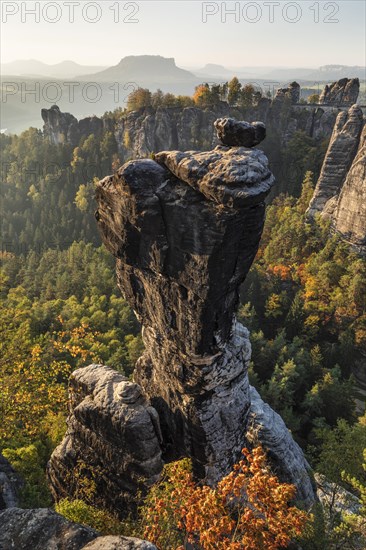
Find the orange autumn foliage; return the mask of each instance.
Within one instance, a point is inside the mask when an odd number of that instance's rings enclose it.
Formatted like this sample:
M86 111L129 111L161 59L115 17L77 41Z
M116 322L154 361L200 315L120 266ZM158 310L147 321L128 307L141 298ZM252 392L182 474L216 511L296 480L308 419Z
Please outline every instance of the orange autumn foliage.
M293 280L292 279L291 272L291 268L292 267L280 264L279 265L269 266L269 271L273 273L276 277L278 277L283 281Z
M235 465L231 473L222 479L215 488L195 483L187 461L183 460L166 466L164 479L152 489L144 507L145 537L156 545L161 550L171 549L183 550L187 541L204 550L274 550L286 547L293 538L301 535L309 518L308 513L288 504L294 497L296 488L291 484L280 483L270 470L263 449L259 446L251 452L243 448L244 458Z

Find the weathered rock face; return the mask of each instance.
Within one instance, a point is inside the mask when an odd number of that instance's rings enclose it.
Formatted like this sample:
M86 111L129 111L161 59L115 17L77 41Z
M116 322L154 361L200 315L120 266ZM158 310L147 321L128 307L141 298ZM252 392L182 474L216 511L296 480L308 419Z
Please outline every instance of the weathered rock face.
M154 544L133 537L113 536L99 536L95 530L69 521L60 515L49 509L27 509L11 508L0 513L0 550L83 550L157 550Z
M138 490L143 490L157 480L162 468L161 451L160 446L161 436L157 412L153 409L142 395L140 388L112 369L98 365L92 365L74 372L70 380L70 413L67 433L61 444L55 449L48 466L48 475L52 491L57 499L70 495L78 495L78 480L74 472L79 471L82 476L90 477L90 472L94 472L96 484L96 504L102 507L121 514L132 509Z
M216 129L220 142L225 145L230 146L237 146L252 147L258 144L266 138L266 130L265 125L261 122L255 122L251 124L243 121L239 122L231 118L222 118L215 121L214 126Z
M11 466L9 462L0 454L0 510L17 506L18 502L18 497L19 491L22 486L22 482L18 474L14 470Z
M44 122L44 133L48 138L50 142L57 145L58 144L68 143L74 146L77 146L82 136L87 136L91 134L99 135L102 131L104 126L103 120L95 116L86 118L79 121L70 113L62 113L57 105L53 105L50 109L41 109L41 115Z
M362 254L366 254L366 125L364 125L359 144L358 150L344 182L335 207L332 219L332 223L335 230L341 234L343 238L354 246Z
M249 420L255 418L264 429L259 430L280 473L287 476L291 470L298 489L298 497L308 505L314 500L313 488L307 472L308 466L299 448L293 442L280 417L268 414L259 415L258 406L252 402L247 373L250 351L249 332L235 320L239 286L243 282L257 251L264 220L264 200L274 181L263 152L246 148L220 145L206 153L170 151L157 154L154 160L132 161L123 166L116 175L103 179L97 189L98 210L96 216L105 245L117 259L117 274L119 286L143 325L143 335L146 351L137 363L134 378L159 414L163 438L162 446L165 460L188 456L192 458L196 474L212 482L226 474L240 455L240 450L246 443ZM272 431L277 435L274 439L267 434ZM270 428L265 425L270 418Z
M326 105L341 106L351 106L356 103L359 94L360 84L358 78L349 79L347 78L343 78L338 81L326 86L320 96L319 103Z
M298 103L300 99L300 86L297 82L293 82L286 88L279 88L276 93L275 97L275 101L286 99L290 100L291 103L294 104Z
M114 133L121 161L149 156L153 152L164 150L175 150L208 149L218 144L213 125L214 121L219 117L228 117L236 110L223 101L210 110L193 107L179 108L148 108L128 113L115 123L107 119L93 117L79 120L67 113L61 113L57 106L42 110L42 117L45 123L44 132L52 143L69 143L74 146L78 145L81 136L92 133L99 135L104 129ZM301 130L318 140L330 137L340 107L355 103L357 99L359 86L357 79L344 79L326 87L322 94L324 108L310 106L299 106L300 86L294 81L287 88L278 89L273 101L264 97L260 99L257 105L247 110L246 119L251 122L262 120L271 132L277 132L281 145L286 145L296 131ZM238 143L223 143L229 145L238 145Z
M84 526L72 523L50 509L38 509L30 510L15 508L10 508L0 513L0 550L8 550L12 549L21 550L79 550L84 547L87 543L97 537L97 533L93 530Z
M336 199L341 189L356 154L359 144L362 128L364 123L362 110L355 104L347 111L340 112L337 118L329 145L318 181L308 211L309 218L313 218L317 214L323 214L329 217L333 214Z
M271 408L268 404L264 403L260 396L254 387L250 386L250 392L251 406L249 411L247 436L250 442L254 443L258 440L269 453L269 457L272 458L275 465L276 471L280 478L284 479L293 484L301 487L302 497L305 503L310 502L314 486L309 476L309 466L304 467L304 459L303 454L299 446L293 439L282 418L275 412Z

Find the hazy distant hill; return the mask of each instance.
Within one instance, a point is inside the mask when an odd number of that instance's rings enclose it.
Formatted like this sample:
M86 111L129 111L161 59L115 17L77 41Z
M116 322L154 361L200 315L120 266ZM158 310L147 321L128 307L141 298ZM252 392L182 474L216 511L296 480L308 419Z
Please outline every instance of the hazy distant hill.
M358 78L363 82L366 78L366 68L359 66L331 65L323 66L317 69L296 67L295 68L281 67L234 67L230 68L220 65L208 64L202 68L195 71L196 74L206 78L229 78L235 75L239 78L247 80L251 78L254 80L261 80L265 79L282 82L294 80L298 80L310 83L319 81L324 82L332 82L346 76L349 78Z
M308 78L319 78L319 80L337 80L341 78L345 75L349 78L358 78L363 81L366 79L366 67L358 66L332 65L326 65L321 67L316 71L310 74Z
M329 83L344 77L359 77L361 81L361 95L364 91L365 68L334 65L324 66L319 69L266 67L227 67L212 63L194 72L177 67L174 59L155 55L126 56L116 65L103 70L99 67L84 66L71 61L50 65L35 60L19 61L3 65L1 88L5 93L1 106L1 127L11 133L17 133L31 126L42 127L40 112L41 108L50 108L55 102L63 112L71 112L78 118L94 115L101 116L104 112L113 110L120 106L124 107L129 93L138 86L154 91L159 88L163 91L176 94L193 95L195 86L203 82L224 82L236 75L243 82L256 83L265 90L269 82L275 83L274 88L295 80L300 82L306 97L318 82ZM59 96L56 100L51 99L57 90L49 86L49 80L58 88ZM37 97L25 91L34 89L38 86ZM72 95L69 87L70 82L75 83ZM92 96L99 93L99 97L94 101Z
M103 70L106 67L100 66L87 66L81 65L73 61L68 60L55 64L47 64L37 60L18 60L13 62L7 63L1 65L1 71L3 75L26 76L36 76L62 78L74 78L80 75L83 75Z
M83 81L87 78L98 81L119 82L126 82L135 81L139 84L149 83L151 82L165 84L170 83L174 84L181 83L190 83L197 80L197 77L192 73L176 66L174 58L167 58L155 55L143 55L141 56L129 56L122 58L118 64L95 74L83 75Z

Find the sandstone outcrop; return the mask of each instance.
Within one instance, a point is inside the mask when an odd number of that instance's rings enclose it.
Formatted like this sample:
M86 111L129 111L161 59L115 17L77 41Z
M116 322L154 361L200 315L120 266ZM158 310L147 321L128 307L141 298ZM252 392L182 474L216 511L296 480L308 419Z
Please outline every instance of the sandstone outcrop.
M239 122L231 118L222 118L215 121L214 126L216 129L219 140L223 145L232 146L237 146L252 147L257 145L266 138L266 129L264 123L260 122L254 122L251 124L243 121Z
M334 229L348 242L360 252L366 254L366 125L364 125L359 144L358 150L343 185L334 210L332 221Z
M157 550L154 544L133 537L115 536L101 536L93 529L69 521L60 515L49 509L28 509L10 508L0 513L0 550L100 550Z
M77 146L82 136L87 136L91 134L100 135L104 127L104 123L102 119L95 116L85 118L79 121L70 113L62 113L57 105L53 105L50 109L42 109L41 114L44 124L43 130L45 135L51 143L56 145L69 143L73 146Z
M212 483L228 472L246 443L249 418L257 417L257 411L251 408L251 397L247 373L251 350L248 331L235 320L239 288L249 269L257 250L263 226L265 209L264 200L274 182L263 151L236 146L219 145L209 152L161 152L154 159L127 162L116 174L101 181L97 189L98 210L96 216L105 245L117 259L117 275L119 287L141 321L146 351L136 364L134 378L159 414L163 440L162 448L165 461L187 456L192 457L195 474ZM314 500L313 488L307 472L308 466L299 448L295 446L286 455L280 445L269 450L275 464L285 459L289 463L280 471L290 470L295 455L298 466L302 463L302 475L297 478L298 497L308 505ZM288 431L279 417L272 417L271 422L287 441L292 441Z
M360 83L358 78L347 79L349 78L343 78L329 85L326 85L321 94L318 102L325 105L340 106L351 106L356 103L359 93Z
M286 88L281 88L277 89L275 97L275 101L281 101L285 99L289 100L291 104L295 104L299 102L300 98L300 86L297 82L293 82Z
M267 450L280 477L297 485L297 498L310 507L316 498L307 462L281 419L250 389L247 371L251 355L249 332L235 318L240 286L248 272L257 251L263 227L265 211L264 200L275 181L262 150L220 144L208 152L167 151L156 154L155 158L127 162L115 175L107 177L98 184L96 194L98 206L96 217L104 244L116 258L118 286L141 322L145 351L136 364L133 383L107 367L92 365L74 372L71 381L70 413L67 436L51 457L49 475L56 500L75 491L67 472L76 467L78 456L95 471L102 466L97 485L97 502L123 515L130 511L137 488L145 488L156 479L162 468L161 458L168 462L185 456L191 457L195 475L209 483L214 483L228 473L241 455L242 448L250 443L252 431ZM230 121L230 135L246 133L249 125ZM224 123L217 122L219 136L225 141ZM138 484L137 471L146 482ZM263 125L257 123L257 128L263 133Z
M8 508L17 506L18 500L19 492L22 486L22 481L19 476L14 470L8 461L0 453L0 510Z
M69 522L62 516L49 509L28 509L10 508L0 513L0 550L8 550L12 549L21 550L80 550L89 542L98 536L95 531L87 527Z
M151 107L127 113L116 121L94 117L86 118L79 121L69 113L62 113L57 105L41 111L44 122L44 133L52 143L69 143L76 147L82 135L99 134L105 130L113 132L115 137L119 156L121 161L149 156L153 152L164 150L175 150L208 149L213 147L218 143L214 130L213 123L218 118L229 118L236 110L223 101L216 105L205 109L195 107L177 108ZM294 81L287 88L278 89L273 101L263 96L257 104L246 111L246 120L253 122L259 119L265 123L269 131L278 135L281 145L286 145L296 131L304 131L307 135L319 140L330 137L340 107L355 103L357 99L359 86L357 79L343 79L324 89L322 96L323 108L310 105L298 105L300 97L300 86Z
M70 379L70 415L68 419L68 430L61 444L55 449L48 466L48 475L51 488L56 498L80 495L78 475L87 478L93 477L96 487L96 504L113 512L120 511L121 515L128 510L133 509L137 492L153 484L158 478L163 466L160 447L161 437L158 415L142 395L140 387L112 369L94 364L74 372Z
M338 114L329 145L318 181L307 213L309 218L313 218L317 214L324 214L331 217L335 206L335 202L329 200L337 198L356 154L359 145L360 137L364 123L362 110L356 104L347 111L343 111Z

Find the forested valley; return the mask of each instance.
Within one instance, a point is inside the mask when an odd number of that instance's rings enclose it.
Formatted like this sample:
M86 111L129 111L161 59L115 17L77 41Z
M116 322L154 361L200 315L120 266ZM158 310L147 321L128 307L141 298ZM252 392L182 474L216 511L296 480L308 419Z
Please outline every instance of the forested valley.
M1 341L0 394L0 451L27 481L21 494L24 507L49 507L52 503L45 476L46 461L66 430L68 377L74 369L94 362L109 365L130 378L137 358L144 352L139 324L117 287L113 259L101 244L94 217L94 189L96 180L115 171L121 162L113 132L106 131L100 136L84 136L76 148L67 144L51 145L40 130L31 128L18 136L1 135L2 163ZM329 480L359 494L349 479L357 479L364 489L366 482L363 451L366 446L366 418L357 375L366 353L366 266L363 259L331 232L328 222L319 219L309 224L305 215L321 167L322 155L314 142L302 132L297 132L280 156L297 176L287 191L269 198L265 227L257 257L242 288L238 319L251 331L252 353L250 380L264 398L283 418L314 469ZM307 548L321 548L321 529L318 525L318 541ZM203 107L202 89L195 101ZM105 116L118 117L122 113L116 112Z

